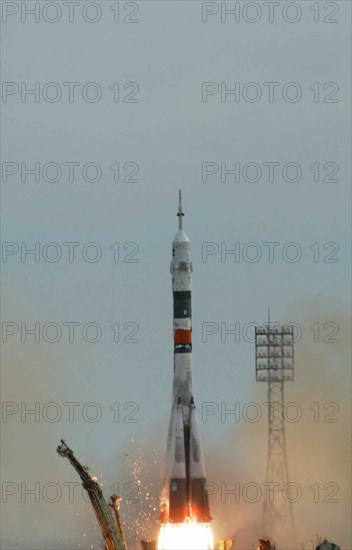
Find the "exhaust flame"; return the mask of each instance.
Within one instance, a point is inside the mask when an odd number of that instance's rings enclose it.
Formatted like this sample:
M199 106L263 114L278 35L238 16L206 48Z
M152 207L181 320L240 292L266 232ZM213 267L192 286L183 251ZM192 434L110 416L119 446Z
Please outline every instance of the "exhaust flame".
M214 539L210 524L206 523L198 523L190 521L188 522L176 524L170 523L163 524L160 529L158 540L158 550L214 550Z

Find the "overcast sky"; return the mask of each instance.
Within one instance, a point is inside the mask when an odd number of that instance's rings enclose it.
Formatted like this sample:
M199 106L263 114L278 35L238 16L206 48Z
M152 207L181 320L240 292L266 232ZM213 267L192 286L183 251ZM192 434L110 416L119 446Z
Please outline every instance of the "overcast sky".
M350 85L349 38L350 2L284 2L272 12L259 1L244 11L245 2L226 2L238 15L221 14L221 3L193 1L77 2L74 10L60 1L38 3L36 18L26 12L35 2L2 2L2 176L3 400L15 404L3 421L3 479L17 487L4 505L4 548L12 548L97 548L100 539L87 504L28 499L21 504L21 485L78 479L54 451L61 437L65 437L80 459L111 482L118 480L125 455L149 445L156 450L159 472L163 463L171 396L173 351L172 342L171 243L177 228L177 189L183 188L186 231L192 244L193 275L194 393L201 417L203 403L265 402L267 387L255 383L255 354L252 329L247 323L264 323L270 303L272 321L298 323L303 332L296 346L296 377L292 396L297 400L308 376L312 390L306 407L318 401L316 387L327 388L341 409L340 425L349 414L341 392L349 380L346 358L349 300L350 159L349 107ZM252 461L242 442L250 423L235 424L230 416L222 422L219 414L201 425L206 457L216 448L236 476L236 463ZM350 549L351 541L340 529L349 522L344 498L328 514L332 524L325 534ZM257 482L264 481L266 455L266 410L254 453ZM327 462L321 482L333 481L344 486L344 473ZM313 456L325 454L326 431L312 433ZM33 416L20 417L21 401L30 408L40 402L39 422ZM317 511L313 509L311 538L320 533ZM69 419L67 402L77 402L73 423ZM339 453L347 457L348 442L343 436ZM25 333L38 322L39 339ZM112 404L119 403L120 417L114 423ZM338 343L323 342L336 328ZM63 416L56 422L47 421L57 409ZM98 410L103 415L98 422L87 421ZM309 376L310 361L322 366ZM235 529L222 525L221 537ZM82 507L82 523L73 516ZM37 246L37 256L23 253ZM90 534L89 545L82 536L86 529ZM56 402L56 408L44 408L48 402ZM210 457L208 470L217 471ZM36 164L37 176L27 173ZM236 327L237 337L225 332ZM315 481L313 466L308 483ZM84 407L93 401L99 409ZM307 428L301 423L296 435Z

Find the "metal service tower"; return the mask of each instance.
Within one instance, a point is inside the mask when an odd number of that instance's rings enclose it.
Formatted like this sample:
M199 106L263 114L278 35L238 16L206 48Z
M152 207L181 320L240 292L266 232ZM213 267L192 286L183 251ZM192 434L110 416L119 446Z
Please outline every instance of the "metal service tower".
M255 328L256 364L256 382L266 382L268 389L268 447L265 490L263 508L263 528L265 533L270 534L283 528L294 535L295 530L292 506L285 498L283 489L289 481L285 436L284 402L284 386L285 382L294 380L294 338L292 326L281 326L276 323L271 325L269 313L267 325Z

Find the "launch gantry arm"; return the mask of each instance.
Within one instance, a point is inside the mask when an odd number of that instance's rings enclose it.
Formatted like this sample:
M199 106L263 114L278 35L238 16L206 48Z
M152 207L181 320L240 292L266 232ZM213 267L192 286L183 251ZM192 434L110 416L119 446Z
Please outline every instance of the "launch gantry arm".
M64 440L61 440L61 444L57 448L57 452L63 457L67 458L80 476L82 483L88 494L98 521L104 538L106 550L127 550L127 548L118 514L118 510L114 509L119 521L115 522L108 505L105 500L101 489L96 480L89 475L87 467L83 467L75 457L72 450L66 444Z

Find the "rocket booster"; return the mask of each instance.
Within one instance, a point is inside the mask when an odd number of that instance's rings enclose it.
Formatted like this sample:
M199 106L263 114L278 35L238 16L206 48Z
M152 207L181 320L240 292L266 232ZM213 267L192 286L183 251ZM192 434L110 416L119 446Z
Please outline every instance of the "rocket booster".
M209 522L211 518L209 508L204 462L201 444L197 415L193 397L192 382L192 324L191 301L191 283L192 265L190 257L190 242L183 228L183 217L182 196L180 190L178 211L179 227L172 244L172 258L170 269L172 276L173 306L174 360L173 398L168 437L166 473L163 492L164 496L161 520L165 522L181 523L189 519L202 523Z

